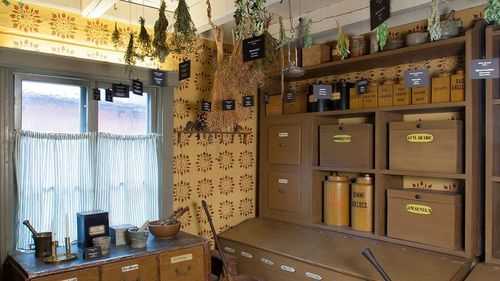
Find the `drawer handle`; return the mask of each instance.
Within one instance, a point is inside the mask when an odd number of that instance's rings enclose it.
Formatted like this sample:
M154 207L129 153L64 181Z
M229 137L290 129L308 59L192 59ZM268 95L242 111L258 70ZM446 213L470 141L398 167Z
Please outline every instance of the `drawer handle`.
M246 258L251 259L253 258L253 255L250 253L243 251L241 252L241 256Z
M319 281L323 279L322 276L319 275L314 273L308 272L306 272L305 275L306 277L314 280L318 280Z
M78 281L78 278L76 277L71 278L62 280L60 281Z
M139 265L137 264L132 264L134 265L125 266L121 268L121 270L123 273L137 270L139 269Z
M176 275L179 276L185 276L189 275L189 274L191 271L191 267L189 264L186 268L186 270L181 270L178 268L175 269Z
M285 265L281 265L280 268L283 271L291 273L295 273L296 271L296 269L290 266Z
M227 247L224 247L224 251L228 253L232 254L236 253L236 250L233 248L229 247L225 246Z
M274 266L274 262L272 260L265 258L261 258L261 262L265 264L270 266Z

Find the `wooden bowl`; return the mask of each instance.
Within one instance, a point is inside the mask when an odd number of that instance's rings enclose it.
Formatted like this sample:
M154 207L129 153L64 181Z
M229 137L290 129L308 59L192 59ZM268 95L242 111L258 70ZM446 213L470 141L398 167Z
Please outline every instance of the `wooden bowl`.
M152 221L154 222L150 222L149 227L151 234L157 238L162 239L171 239L175 237L180 230L181 226L181 225L180 221L175 224L162 224L161 221Z

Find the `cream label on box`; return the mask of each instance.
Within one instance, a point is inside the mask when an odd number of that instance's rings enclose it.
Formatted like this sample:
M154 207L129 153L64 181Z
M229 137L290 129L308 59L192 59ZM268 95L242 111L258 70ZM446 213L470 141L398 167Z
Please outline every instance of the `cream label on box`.
M432 208L428 206L416 204L407 204L406 207L407 212L410 213L420 215L431 215L432 213Z
M137 264L132 264L134 265L125 266L121 268L121 270L123 273L137 270L139 269L139 265Z
M105 227L104 225L101 225L97 226L89 227L89 235L92 236L101 235L105 234Z
M413 143L429 143L433 142L434 138L435 137L431 134L423 133L414 133L416 134L411 134L406 137L408 142Z
M285 265L281 265L280 267L282 271L293 273L297 272L296 271L296 269L290 266Z
M286 179L280 178L279 180L278 178L278 183L281 184L288 184L289 180L288 182L288 179Z
M231 254L234 254L236 251L234 248L228 247L224 247L224 251Z
M272 266L274 265L274 262L272 260L265 258L261 258L261 262L267 265Z
M278 137L282 138L286 138L290 135L289 134L288 132L280 132L278 135Z
M322 276L319 275L314 273L308 272L306 272L305 275L308 278L315 280L321 280L323 279Z
M251 259L253 258L253 255L250 253L243 251L241 252L241 256L246 258Z
M174 256L176 257L171 257L171 264L173 264L187 261L191 261L193 259L193 255L191 254L184 254L186 255Z
M351 143L352 141L352 136L350 135L334 135L333 137L333 141L336 143Z
M60 281L78 281L78 278L74 277L75 278L71 278L62 280Z

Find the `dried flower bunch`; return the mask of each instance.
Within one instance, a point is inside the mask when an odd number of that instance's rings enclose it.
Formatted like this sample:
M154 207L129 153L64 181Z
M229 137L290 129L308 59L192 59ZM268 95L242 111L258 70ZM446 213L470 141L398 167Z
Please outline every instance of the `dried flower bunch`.
M188 6L187 5L186 0L179 0L179 3L174 13L175 21L174 28L174 32L172 38L172 51L173 51L179 54L183 53L185 54L194 52L196 47L196 29L191 17Z
M140 32L138 36L138 45L137 56L140 60L144 61L145 58L151 56L152 52L152 45L150 36L145 26L145 19L141 16L139 20L140 24Z
M265 7L266 0L235 0L235 4L236 8L234 14L235 23L234 34L235 40L242 40L250 37L262 35L268 28L270 23L271 17L267 11Z
M338 30L337 41L336 51L337 55L341 57L341 59L345 59L349 57L350 53L350 42L349 37L342 29L342 25L341 27L337 21Z
M128 44L124 57L124 60L126 64L130 66L135 65L136 61L136 56L137 58L136 51L134 41L134 35L131 31Z
M388 24L384 22L376 28L376 37L380 50L383 50L385 47L387 43L389 36L389 31Z
M440 40L442 36L441 23L439 11L439 0L433 0L432 3L432 9L431 14L428 19L428 29L430 36L431 41L435 41Z
M500 0L489 0L486 9L485 7L484 15L485 19L488 24L500 24Z
M112 33L112 37L111 41L112 41L114 47L117 48L118 48L120 44L121 34L117 26L117 24L115 21L114 29Z
M154 38L152 43L153 51L153 57L159 60L159 62L163 63L168 55L170 51L167 45L167 31L169 23L166 17L166 5L164 0L162 0L159 11L159 16L154 26Z

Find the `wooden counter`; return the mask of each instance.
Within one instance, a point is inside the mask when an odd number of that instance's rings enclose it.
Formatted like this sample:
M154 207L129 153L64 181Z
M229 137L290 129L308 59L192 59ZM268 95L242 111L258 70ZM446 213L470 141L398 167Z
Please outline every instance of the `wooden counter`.
M500 280L500 266L491 265L487 264L482 264L482 263L475 266L474 269L471 273L467 278L466 281L495 281Z
M239 269L242 273L251 275L258 271L266 281L283 280L304 280L303 274L309 274L311 280L331 280L323 275L333 274L336 280L382 280L377 272L372 268L361 254L363 249L368 248L372 250L391 278L396 281L427 281L464 280L473 265L471 260L446 255L369 239L356 237L338 233L271 220L258 218L249 220L230 230L220 235L225 251L238 257ZM281 263L289 263L293 265L287 277L265 278L274 275L264 272L266 267L276 274L283 270ZM245 266L245 261L251 262L251 265ZM322 276L316 272L323 272ZM290 268L284 267L285 271Z
M124 278L123 280L160 281L207 281L210 269L210 255L208 243L205 239L182 232L175 239L167 240L160 240L150 236L146 249L133 249L127 246L111 248L109 255L100 259L83 260L81 252L78 253L79 258L71 262L56 264L47 264L40 260L35 258L33 254L17 253L8 257L5 267L7 280L18 281L22 280L47 281L74 280L83 281L114 281L114 278ZM124 275L135 275L138 277L129 277ZM74 253L79 250L74 246Z

